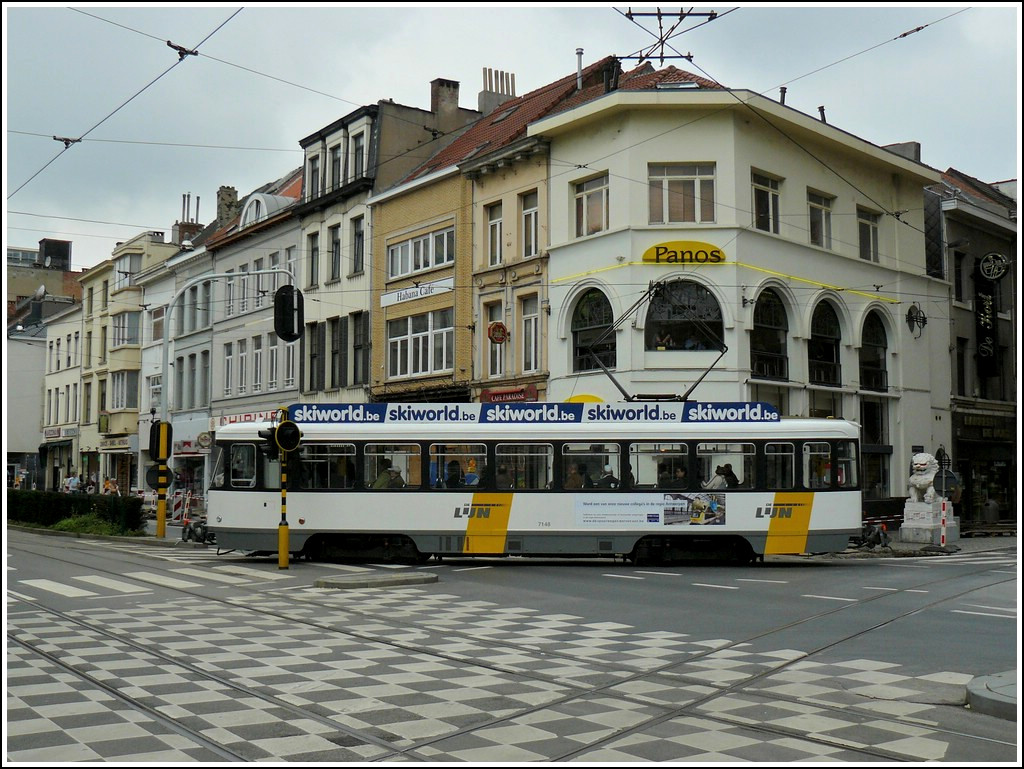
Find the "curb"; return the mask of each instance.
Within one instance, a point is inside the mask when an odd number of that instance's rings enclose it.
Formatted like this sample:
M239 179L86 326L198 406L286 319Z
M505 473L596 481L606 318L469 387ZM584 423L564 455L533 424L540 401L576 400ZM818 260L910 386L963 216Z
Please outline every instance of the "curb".
M977 677L969 682L967 688L967 703L973 711L1011 721L1017 721L1016 672Z
M357 575L319 579L314 582L314 587L318 588L339 589L357 589L375 587L382 587L425 584L438 582L438 576L434 574L416 573L418 574L379 574Z

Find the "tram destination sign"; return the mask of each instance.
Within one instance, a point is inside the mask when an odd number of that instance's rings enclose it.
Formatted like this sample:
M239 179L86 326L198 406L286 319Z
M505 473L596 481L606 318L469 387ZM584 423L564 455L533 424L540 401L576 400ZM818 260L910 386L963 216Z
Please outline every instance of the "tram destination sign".
M323 423L331 424L414 423L432 422L453 423L520 424L524 423L547 424L635 422L675 422L698 423L721 422L779 422L781 417L774 405L759 402L688 403L538 403L486 403L464 404L421 403L333 404L294 404L289 409L289 419L298 424Z

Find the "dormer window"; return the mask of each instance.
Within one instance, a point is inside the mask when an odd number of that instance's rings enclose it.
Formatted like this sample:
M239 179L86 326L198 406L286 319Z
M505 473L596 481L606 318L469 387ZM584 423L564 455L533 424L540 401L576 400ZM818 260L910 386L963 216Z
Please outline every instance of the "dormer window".
M242 220L242 227L246 227L259 221L265 216L262 201L258 199L250 201L245 210Z

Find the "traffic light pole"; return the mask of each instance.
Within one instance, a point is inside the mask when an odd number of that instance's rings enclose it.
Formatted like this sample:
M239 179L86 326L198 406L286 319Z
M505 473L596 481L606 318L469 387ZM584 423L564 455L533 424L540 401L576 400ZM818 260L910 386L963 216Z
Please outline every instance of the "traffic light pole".
M168 376L169 338L173 311L179 298L194 285L220 278L238 277L239 273L226 273L206 274L189 280L176 292L168 304L165 312L162 351L161 387L162 391L160 415L160 423L166 423L168 419L168 406L170 398L170 390ZM168 474L173 454L172 447L168 447L168 451L158 468L156 537L162 540L166 535L166 494L169 483ZM294 276L290 270L282 268L271 268L244 273L248 275L273 274L285 274L294 282Z
M289 531L286 512L287 508L287 451L281 451L281 518L278 531L278 569L289 569Z

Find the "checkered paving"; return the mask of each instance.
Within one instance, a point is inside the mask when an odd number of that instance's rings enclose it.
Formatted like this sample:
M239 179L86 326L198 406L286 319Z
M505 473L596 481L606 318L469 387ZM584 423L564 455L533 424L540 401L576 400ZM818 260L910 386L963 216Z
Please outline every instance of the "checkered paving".
M304 590L288 591L288 598L276 600L258 599L261 607L306 620L322 616L325 606L350 615L345 622L346 630L372 637L385 637L394 642L412 643L439 653L516 672L540 676L575 686L600 686L681 661L729 643L728 639L693 639L686 635L662 631L638 632L630 626L613 622L587 622L579 616L563 614L542 614L533 609L501 607L485 601L467 601L454 596L412 587L384 592L375 589L334 591ZM387 617L387 622L365 619L374 615ZM255 604L256 599L243 599Z
M135 647L38 611L26 603L9 612L9 632L146 706L151 713L180 723L247 760L360 762L423 759L436 762L625 761L735 762L863 761L866 749L891 760L942 761L957 736L947 723L969 677L950 671L911 677L898 666L867 659L815 662L796 649L755 648L721 639L639 631L626 625L465 599L419 587L401 589L328 591L282 588L198 612L194 598L132 608L85 607L71 616L134 641ZM173 726L14 644L8 644L8 757L9 761L216 761L224 758L173 730ZM1007 760L994 740L990 760ZM157 656L157 652L193 665L193 670ZM1007 740L1013 745L1015 725L1007 723Z

